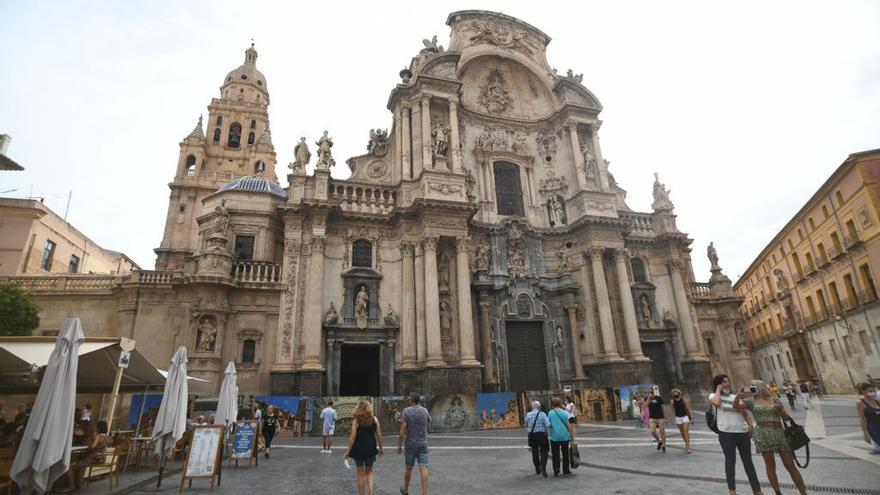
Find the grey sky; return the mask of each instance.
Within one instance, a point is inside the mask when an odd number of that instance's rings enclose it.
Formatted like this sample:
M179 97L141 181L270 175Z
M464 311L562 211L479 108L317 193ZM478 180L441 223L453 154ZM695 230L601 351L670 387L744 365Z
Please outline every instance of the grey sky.
M437 34L442 45L448 45L447 14L462 9L500 10L530 23L552 36L547 58L561 73L571 67L603 104L602 147L618 183L628 191L628 202L635 210L650 211L653 171L671 188L680 229L692 235L697 279L709 279L706 245L714 239L725 272L734 279L850 152L880 147L880 2L869 2L576 2L570 4L510 1L452 2L234 2L214 0L187 2L5 2L0 17L0 131L14 136L9 155L27 170L0 174L0 191L18 189L6 196L44 196L49 207L63 215L69 190L73 191L69 220L103 246L125 252L145 268L152 268L166 217L168 184L176 167L179 141L193 128L228 71L240 65L251 36L259 52L258 68L266 75L271 98L270 119L282 185L297 137L305 134L313 142L325 128L335 140L336 175L347 176L344 158L364 152L370 127L392 127L385 104L399 71L421 47L421 40Z

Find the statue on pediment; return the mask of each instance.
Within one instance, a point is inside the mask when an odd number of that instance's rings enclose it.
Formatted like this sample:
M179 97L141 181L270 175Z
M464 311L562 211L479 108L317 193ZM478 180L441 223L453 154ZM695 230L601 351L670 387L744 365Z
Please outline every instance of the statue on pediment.
M322 136L316 143L318 147L318 157L317 164L318 168L327 169L335 165L335 161L332 156L332 148L334 144L332 140L328 135L328 131L324 130Z
M422 42L425 47L419 52L423 54L436 53L440 53L444 51L443 45L438 45L438 38L435 34L430 40L424 38Z
M669 194L671 192L664 184L660 183L658 174L654 173L655 179L653 190L653 196L654 200L651 207L655 210L672 210L674 206L670 199Z
M371 129L369 141L367 148L368 152L378 157L384 156L387 152L388 131L379 129Z
M308 164L310 160L311 154L306 141L306 137L301 137L299 142L294 149L295 160L290 167L294 172L302 172Z
M432 126L431 137L432 135L432 152L434 156L447 156L448 150L448 137L450 130L446 125L439 121L435 121Z

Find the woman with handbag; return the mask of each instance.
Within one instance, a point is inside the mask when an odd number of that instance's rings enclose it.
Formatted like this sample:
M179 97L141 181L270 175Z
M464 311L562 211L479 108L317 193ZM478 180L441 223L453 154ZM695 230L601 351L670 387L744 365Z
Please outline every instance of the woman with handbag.
M877 398L875 386L870 382L865 382L858 387L862 397L857 404L857 409L859 413L861 427L864 434L865 441L873 446L872 454L880 454L880 402Z
M562 473L566 475L572 474L570 469L569 444L572 438L568 412L563 408L561 398L555 397L551 399L552 410L547 414L550 424L550 432L549 437L552 456L552 463L554 472L554 476L558 476L560 471L560 462L561 460Z
M549 420L547 416L541 409L541 403L536 400L532 402L532 410L526 415L526 424L528 431L528 444L531 450L533 463L535 468L536 474L547 477L546 467L549 449L549 444L547 432L550 426Z
M764 459L769 482L777 495L781 494L776 471L775 454L778 454L801 495L806 494L805 483L795 463L795 459L784 430L784 420L792 420L782 404L774 398L765 382L758 380L752 380L754 393L753 397L740 400L739 395L733 407L746 408L753 414L756 424L753 436L757 452L761 454Z

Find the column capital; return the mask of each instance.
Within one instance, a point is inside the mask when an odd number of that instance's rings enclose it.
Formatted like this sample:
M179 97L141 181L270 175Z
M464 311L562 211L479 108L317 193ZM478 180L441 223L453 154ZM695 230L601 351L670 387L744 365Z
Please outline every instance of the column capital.
M684 262L679 259L670 259L667 264L670 272L672 273L679 272L683 271L684 267Z
M619 260L625 261L630 258L630 253L628 249L624 247L618 247L613 249L615 257Z
M585 250L584 255L585 259L601 260L605 248L598 246L590 246Z
M439 240L438 236L429 236L424 237L421 242L422 247L424 251L435 251Z
M457 102L453 100L449 100L449 110L453 112L457 111L458 105L458 103Z
M456 237L455 241L456 243L456 253L465 252L469 254L469 241L467 237Z
M322 237L313 237L311 241L311 245L313 252L318 252L323 253L325 246L325 239Z
M427 107L430 103L430 98L432 98L428 95L422 95L420 98L420 102L422 107Z
M399 246L402 257L410 257L414 256L415 247L412 243L406 242L402 242Z

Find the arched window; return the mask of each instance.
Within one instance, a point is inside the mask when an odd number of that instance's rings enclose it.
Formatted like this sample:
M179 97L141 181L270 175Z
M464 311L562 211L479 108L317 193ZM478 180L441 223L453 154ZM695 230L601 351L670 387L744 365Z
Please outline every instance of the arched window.
M519 167L513 163L504 161L494 162L494 169L497 210L499 215L511 215L524 216L522 192L520 178Z
M255 363L256 341L252 339L247 339L243 341L241 363Z
M221 135L221 129L217 127L214 131L213 136L213 144L218 144L220 143Z
M218 115L216 119L216 124L217 126L221 126L223 121L221 116Z
M253 145L255 140L255 133L253 132L249 132L248 137L248 145Z
M187 175L192 175L195 173L196 163L196 157L191 154L187 156L185 164L186 164L186 169Z
M835 197L838 204L838 207L842 207L844 202L843 196L842 194L839 190L835 192Z
M635 282L647 282L647 276L644 263L641 258L635 257L631 259L631 265L633 276Z
M256 127L256 120L252 119L250 125L250 129L255 129Z
M262 160L255 162L254 169L254 173L256 174L265 172L265 164Z
M372 245L370 241L361 239L354 242L352 246L352 267L372 267Z
M241 125L237 122L233 122L230 126L228 135L227 146L231 148L239 148L240 144L240 139L242 131Z

